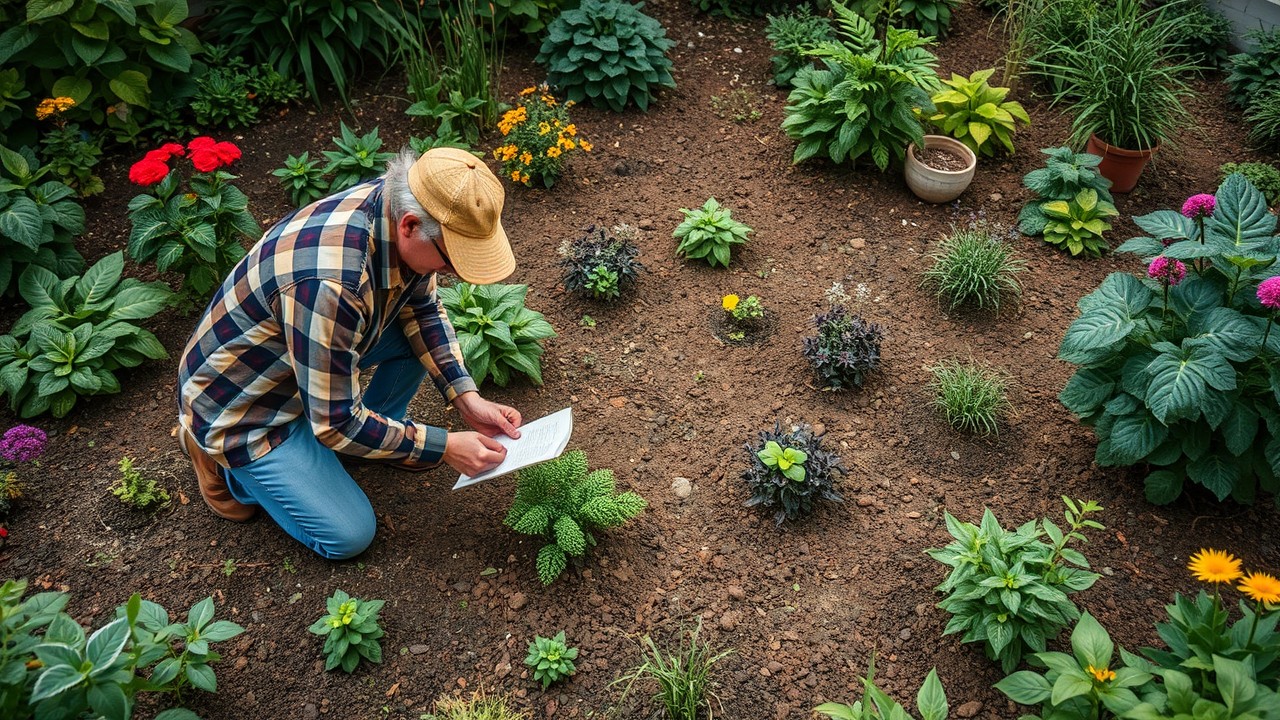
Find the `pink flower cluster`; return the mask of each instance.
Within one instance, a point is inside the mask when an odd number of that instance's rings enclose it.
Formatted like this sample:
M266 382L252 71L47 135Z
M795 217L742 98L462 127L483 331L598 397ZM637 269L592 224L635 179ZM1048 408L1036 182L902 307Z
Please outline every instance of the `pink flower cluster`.
M1275 276L1262 281L1259 285L1257 291L1257 296L1260 303L1265 307L1272 310L1280 310L1280 276Z
M6 431L0 441L0 458L12 462L29 462L38 458L45 452L47 441L47 433L37 428L26 425L18 425Z
M1194 219L1202 217L1207 217L1213 214L1216 204L1216 199L1213 194L1195 194L1187 199L1182 206L1181 212L1184 216Z
M1148 270L1148 276L1170 287L1176 286L1186 277L1186 266L1180 261L1162 256L1158 256L1150 264Z

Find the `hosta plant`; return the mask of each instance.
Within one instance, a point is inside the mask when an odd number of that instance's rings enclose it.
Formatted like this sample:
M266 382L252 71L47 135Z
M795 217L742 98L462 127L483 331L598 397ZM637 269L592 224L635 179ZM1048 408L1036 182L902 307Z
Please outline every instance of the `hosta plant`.
M883 328L879 324L867 321L859 314L850 310L845 303L849 299L842 287L837 287L828 312L813 317L816 335L804 337L802 352L814 367L826 388L841 390L861 387L871 373L878 369L881 361L881 346L883 339ZM858 299L869 293L864 284L858 287Z
M564 288L568 291L598 300L613 301L634 287L638 273L644 267L636 258L640 251L634 240L637 231L623 224L611 230L593 225L587 228L582 236L565 242L560 249Z
M1010 154L1014 152L1012 137L1016 129L1016 120L1030 125L1030 118L1020 103L1004 100L1011 88L989 86L988 81L995 69L977 71L967 78L953 73L951 80L941 80L947 88L933 95L931 99L937 111L926 119L944 133L958 139L976 153L985 156L994 156L997 144Z
M575 449L554 460L521 470L517 475L515 497L504 523L519 533L544 537L547 542L539 551L536 561L537 575L544 585L553 583L566 568L570 558L580 558L597 543L593 532L619 526L638 515L647 505L646 501L634 492L617 493L613 470L602 469L589 472L586 454Z
M1098 193L1091 188L1081 189L1072 199L1046 201L1040 205L1040 211L1045 218L1044 240L1050 244L1068 251L1073 257L1083 253L1093 256L1101 256L1109 247L1104 234L1112 228L1106 218L1115 217L1120 214L1113 204L1099 198Z
M896 15L901 18L905 26L918 29L926 36L941 38L947 34L952 18L953 10L961 4L964 0L902 0L897 4Z
M379 624L379 615L385 600L363 600L352 597L338 588L326 602L327 614L319 619L308 628L309 632L324 637L325 671L339 668L348 673L354 672L362 658L376 664L382 663L382 652L379 640L385 635Z
M571 648L566 645L565 631L561 631L552 638L537 636L528 646L528 654L524 663L533 670L533 679L542 684L544 690L552 684L572 675L577 671L573 660L577 658L579 653L578 648Z
M1250 51L1230 56L1226 81L1229 88L1229 98L1240 107L1248 108L1266 89L1275 87L1280 81L1280 29L1273 28L1269 31L1253 30L1246 35L1252 47Z
M703 259L713 267L717 265L728 267L733 246L745 243L753 229L734 220L730 209L722 206L713 196L701 207L693 210L680 208L685 217L672 234L678 241L677 254L692 259Z
M785 520L797 520L812 514L816 500L843 501L834 486L838 476L846 473L836 453L824 448L822 436L814 434L809 426L800 426L785 432L779 422L772 429L760 431L756 444L745 444L750 464L741 475L753 494L744 504L772 509L776 506L774 521L780 525Z
M1146 496L1159 505L1177 499L1188 483L1203 486L1217 498L1251 502L1260 488L1273 493L1280 489L1280 375L1280 334L1270 328L1280 306L1280 281L1272 277L1280 243L1275 234L1277 221L1260 192L1240 175L1230 175L1214 195L1191 197L1181 212L1165 209L1133 219L1149 235L1124 242L1117 251L1135 254L1151 263L1146 278L1115 272L1079 303L1080 315L1065 332L1058 357L1079 366L1058 398L1096 432L1098 443L1095 459L1100 466L1142 465L1147 469Z
M53 165L41 166L28 147L15 152L0 145L0 237L0 293L7 293L25 268L35 266L48 270L62 278L73 274L83 268L84 260L74 246L73 239L84 230L85 213L75 199L75 192L65 184L47 176L55 170Z
M862 680L864 691L861 699L850 705L832 702L822 704L814 709L814 713L836 720L916 720L907 709L889 696L875 684L875 659L873 654L867 674ZM947 720L949 707L945 692L935 669L931 669L917 693L916 704L919 720Z
M1091 501L1077 502L1065 497L1067 530L1047 519L1029 521L1013 531L1005 530L988 508L979 525L963 522L946 512L945 521L953 542L943 548L925 551L934 559L952 569L948 576L936 589L947 596L937 605L952 615L943 634L963 633L962 642L982 642L988 658L1000 661L1004 673L1012 672L1027 652L1046 652L1046 644L1080 616L1069 594L1090 588L1100 576L1088 571L1088 562L1080 551L1068 546L1074 541L1085 542L1082 529L1104 529L1088 515L1103 509Z
M129 202L131 229L128 246L129 256L139 262L154 262L160 272L174 271L182 275L182 293L192 305L209 296L231 269L245 255L244 240L255 241L261 234L261 228L248 210L248 197L230 182L237 178L223 169L241 157L241 151L232 143L201 136L193 139L186 147L172 142L150 152L130 169L130 180L147 189ZM176 161L185 156L190 160L195 171L186 183Z
M381 151L382 143L376 127L361 137L357 135L343 122L339 125L341 137L333 137L333 142L337 149L322 152L329 162L323 170L324 176L333 175L328 192L339 192L383 173L389 160L394 157L394 153Z
M140 365L144 360L166 358L165 349L151 332L133 323L151 317L169 304L173 294L161 283L144 283L134 278L121 279L124 265L123 253L117 251L90 267L82 276L60 280L52 272L37 266L27 267L19 281L20 294L32 306L0 340L0 395L7 396L10 409L27 419L50 411L56 418L65 416L82 396L109 394L121 391L115 370Z
M781 88L790 87L794 77L801 68L813 66L814 59L805 52L821 43L835 40L830 20L825 17L813 14L806 5L788 14L769 17L765 35L775 52L771 59L774 84Z
M324 179L324 172L319 165L319 161L311 159L307 150L297 156L290 155L286 157L284 166L273 171L273 176L277 177L288 192L292 204L296 207L300 208L326 196L328 192L328 185Z
M578 8L564 11L550 24L535 61L547 67L547 82L576 103L585 101L620 112L630 103L646 111L655 94L661 89L676 87L670 72L672 63L665 53L675 45L659 22L641 11L642 3L634 4L620 0L584 0Z
M438 290L439 300L444 305L457 335L467 369L478 386L488 377L504 388L516 373L527 375L535 384L542 384L541 357L544 351L540 341L557 335L543 314L526 308L524 302L529 286L496 284L477 286L462 281Z
M1111 204L1113 200L1109 190L1111 182L1098 173L1097 168L1102 159L1092 154L1075 152L1068 147L1042 149L1041 153L1048 156L1045 167L1030 171L1023 179L1023 184L1035 194L1036 198L1027 203L1019 213L1018 228L1025 236L1043 235L1049 219L1043 210L1043 204L1052 201L1069 201L1077 196L1082 190L1090 189L1097 193L1097 202Z

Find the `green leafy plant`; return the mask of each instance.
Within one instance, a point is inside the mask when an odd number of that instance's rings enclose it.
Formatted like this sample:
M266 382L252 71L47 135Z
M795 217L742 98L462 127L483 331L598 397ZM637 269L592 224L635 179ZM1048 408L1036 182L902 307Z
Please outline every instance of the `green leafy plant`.
M982 642L988 659L999 660L1005 673L1013 672L1027 651L1046 652L1046 641L1054 638L1081 615L1068 595L1090 588L1100 576L1086 570L1090 566L1082 553L1068 546L1074 541L1085 542L1084 529L1104 529L1088 516L1103 509L1092 501L1074 501L1064 496L1066 531L1048 519L1028 521L1013 532L1005 530L988 508L979 525L962 522L946 512L945 521L953 542L941 549L926 550L929 556L952 569L949 576L935 589L947 595L937 606L952 615L943 634L963 633L962 642Z
M532 716L529 712L512 707L506 695L490 696L481 688L465 699L452 695L443 695L434 702L432 712L421 715L419 720L531 720Z
M1262 193L1268 205L1274 207L1280 204L1280 169L1273 164L1262 162L1247 162L1243 163L1225 163L1219 169L1219 183L1230 175L1236 173L1242 174L1246 180Z
M381 600L363 600L352 597L338 588L326 602L327 613L308 628L309 632L324 637L325 670L329 671L339 667L346 673L354 672L362 658L374 664L381 664L383 657L379 639L385 635L379 624L379 614L385 602Z
M966 304L998 311L1002 303L1020 298L1022 288L1017 275L1026 269L1026 262L1018 257L1014 249L995 234L1000 230L983 224L972 224L967 228L953 228L950 234L944 236L935 251L928 256L934 263L923 273L922 284L933 289L937 297L953 309Z
M167 354L155 335L131 322L148 318L170 304L172 295L162 283L144 283L134 278L121 280L124 264L122 252L106 256L80 276L61 280L52 272L36 265L25 269L19 281L20 294L32 306L0 340L0 394L8 397L10 409L25 419L49 412L60 419L72 409L79 397L120 392L116 369L137 366L147 359L164 359Z
M728 268L733 246L745 243L752 228L732 219L732 210L722 206L713 196L700 208L692 210L684 208L679 209L686 216L673 233L678 242L677 254L692 259L703 259L714 268L717 264Z
M516 107L505 112L497 127L503 136L502 144L494 149L493 157L503 162L502 173L514 181L529 187L536 183L550 189L559 178L569 154L578 151L589 152L593 147L589 141L579 135L576 124L572 123L569 116L569 102L561 103L550 92L550 88L546 84L522 90Z
M567 647L565 632L562 631L552 638L537 636L529 645L525 664L533 670L533 680L542 683L544 690L553 684L574 674L577 670L573 661L578 657L578 649Z
M698 720L705 715L708 720L714 717L713 704L720 707L720 701L714 690L715 684L712 678L713 667L732 654L733 650L713 651L711 644L700 640L701 618L693 629L683 633L676 647L670 652L660 649L650 635L646 634L640 638L642 663L610 684L625 684L622 695L624 701L638 681L649 681L657 687L651 698L653 703L664 710L669 720Z
M846 304L851 298L846 294L842 285L838 283L827 293L830 305L829 311L812 318L817 334L803 339L803 354L813 365L826 387L836 390L862 387L869 375L880 366L883 329L879 324L869 322L856 312L851 312ZM859 303L871 292L865 285L859 284L855 297Z
M46 164L62 183L73 189L82 198L100 193L105 189L101 178L93 174L102 154L100 137L81 130L78 124L67 124L58 124L45 133L41 141L41 154Z
M800 69L813 66L813 58L806 55L806 51L824 42L835 41L835 36L829 19L812 13L806 5L787 14L778 16L769 16L765 34L775 53L771 58L774 84L783 88L791 86L793 78Z
M567 566L569 558L582 558L588 549L598 544L592 531L617 527L638 515L647 505L646 501L634 492L617 493L613 470L601 469L588 473L587 455L581 451L570 451L554 460L519 471L516 478L516 491L512 506L504 522L519 533L544 537L548 541L539 551L536 563L538 576L545 586L554 582Z
M635 241L637 231L630 226L620 225L611 230L593 225L586 228L583 235L563 244L558 252L562 257L560 264L564 270L563 281L566 290L598 300L613 301L634 287L639 272L645 267L636 259L640 251Z
M765 311L759 296L751 295L744 299L735 294L723 295L721 306L725 312L724 321L727 331L726 335L729 340L737 342L745 340L748 332L762 329Z
M929 387L934 394L933 405L954 429L964 432L983 435L998 433L1000 421L1012 410L1007 395L1010 379L1005 372L971 360L964 362L954 359L943 361L928 369L931 374Z
M969 78L954 74L951 79L941 82L950 89L940 91L931 98L937 111L927 119L943 132L961 141L977 154L994 157L996 142L1009 153L1015 152L1012 137L1017 119L1029 125L1030 119L1020 103L1004 100L1011 89L1004 87L991 87L987 81L995 71L989 69L973 73ZM992 137L996 141L988 144Z
M1157 623L1156 629L1166 648L1142 648L1143 655L1159 667L1189 672L1197 694L1214 699L1223 699L1223 693L1206 671L1213 670L1215 658L1251 663L1256 681L1274 689L1280 684L1280 634L1275 631L1280 614L1260 608L1251 608L1242 601L1239 605L1241 617L1233 623L1217 592L1211 596L1202 590L1195 598L1174 593L1173 604L1166 605L1168 623Z
M1086 187L1069 200L1054 200L1041 203L1040 212L1045 219L1044 240L1050 244L1068 251L1073 256L1083 253L1098 257L1110 248L1104 234L1112 228L1105 218L1118 216L1119 212L1113 204L1099 199L1097 191Z
M259 106L253 99L246 75L230 70L212 69L196 80L197 90L189 103L197 126L234 128L252 126L258 122Z
M173 142L150 152L130 169L130 180L147 189L129 202L131 229L128 246L129 256L138 262L155 262L158 272L174 271L182 275L181 293L189 304L193 305L208 297L246 252L242 240L256 241L263 231L248 210L248 197L232 183L238 177L223 170L241 156L240 150L230 142L216 142L207 136L191 140L186 148ZM186 153L195 171L185 183L180 169L170 165Z
M1150 720L1194 718L1227 718L1243 720L1274 720L1280 716L1280 694L1257 681L1252 664L1213 656L1212 669L1221 700L1204 697L1194 690L1192 679L1196 672L1167 669L1158 672L1164 682L1143 697L1143 701L1126 713L1125 718L1136 720Z
M1280 148L1280 82L1275 87L1268 89L1258 96L1245 112L1244 120L1250 124L1249 139L1255 145L1262 148L1273 149Z
M1262 194L1240 175L1230 175L1218 189L1211 214L1194 219L1167 209L1133 219L1150 236L1133 238L1116 249L1153 263L1143 281L1126 273L1111 273L1097 290L1080 300L1080 315L1065 332L1058 357L1080 366L1058 398L1096 432L1099 442L1095 458L1100 466L1147 465L1146 494L1151 503L1166 504L1180 496L1187 480L1210 490L1217 498L1251 502L1260 487L1269 492L1280 490L1275 459L1280 457L1280 372L1274 370L1280 335L1268 332L1275 312L1261 303L1260 284L1266 281L1277 256L1276 217L1270 214ZM1157 280L1158 271L1186 260L1195 270Z
M134 466L132 458L126 456L121 459L118 466L121 474L111 488L112 494L122 502L139 510L147 510L155 506L167 505L170 501L170 497L166 490L157 483L154 478L144 477Z
M434 136L418 137L410 136L409 141L409 146L416 153L420 155L434 148L445 147L455 148L469 151L478 158L483 158L483 153L476 150L459 136L455 134L438 134Z
M833 489L838 476L846 473L837 454L823 448L822 435L815 435L808 426L800 426L784 433L780 423L776 423L773 429L761 431L755 445L749 443L744 446L750 457L750 466L744 470L742 477L752 491L752 497L744 503L749 507L758 506L769 508L778 507L774 514L774 521L780 525L785 520L799 520L812 513L814 502L819 499L841 502L843 498Z
M926 48L929 42L915 31L886 28L883 40L877 37L874 25L839 3L833 2L839 41L823 43L806 53L825 60L826 69L802 68L796 73L784 112L782 128L798 144L793 156L793 164L824 154L833 162L855 161L867 154L881 171L886 170L892 157L901 162L910 143L922 143L923 129L915 115L916 108L928 115L935 111L928 94L940 87L934 70L937 60Z
M660 23L640 10L642 3L633 4L619 0L583 0L579 8L565 10L547 28L547 34L541 45L536 61L547 68L547 82L576 103L585 101L620 112L632 102L643 111L647 109L654 95L663 88L675 88L675 83L670 73L671 61L665 53L676 44L669 39Z
M829 702L814 708L814 713L836 720L914 720L905 707L895 701L879 688L874 682L875 668L874 654L870 659L868 673L862 680L864 691L862 698L851 705ZM937 676L936 669L931 669L917 693L916 704L920 720L947 720L949 707L943 686Z
M419 21L413 26L414 40L403 47L405 69L409 93L416 101L407 111L410 115L425 118L427 129L443 135L457 134L471 144L478 143L480 133L494 126L499 108L498 90L500 69L503 64L500 32L508 9L501 0L495 3L457 0L441 11L438 21L422 20L423 8L420 4ZM536 0L519 0L519 10L538 10Z
M201 601L190 609L186 622L171 622L166 610L136 594L116 610L115 619L90 634L63 611L69 596L53 592L39 593L23 599L28 584L21 580L7 580L0 587L0 709L11 720L50 719L59 720L89 716L113 720L125 720L133 714L135 696L145 691L179 696L187 686L214 693L218 687L212 664L221 659L209 644L229 640L243 633L243 627L227 620L215 620L212 597ZM155 720L199 720L196 714L178 706L159 713Z
M715 16L734 18L745 16L760 16L772 12L778 12L789 9L796 3L786 0L690 0L690 4L697 10Z
M901 0L897 4L895 16L901 18L905 26L918 29L924 35L937 38L945 37L949 29L954 9L961 5L964 0Z
M1088 153L1077 153L1067 147L1041 149L1041 153L1047 155L1046 167L1030 171L1022 181L1037 197L1026 204L1019 213L1018 228L1024 235L1033 236L1044 234L1049 219L1043 210L1043 205L1050 201L1072 201L1082 190L1089 189L1095 191L1099 203L1113 204L1113 199L1109 191L1112 182L1104 178L1096 170L1102 158Z
M273 176L280 178L280 182L287 189L292 205L300 208L326 196L329 188L324 178L325 173L319 166L319 160L311 160L309 152L305 151L298 156L290 155L284 160L284 166L273 171Z
M488 377L504 388L516 372L527 376L536 384L542 384L541 366L542 340L557 336L545 316L523 306L529 286L495 284L478 286L463 282L439 289L439 299L446 309L457 336L467 368L478 386Z
M333 137L333 142L337 150L322 152L329 161L323 171L324 175L332 175L329 191L333 193L339 192L383 173L387 163L394 157L394 153L381 151L382 141L379 136L377 126L362 136L357 136L343 121L340 125L341 137Z
M425 98L414 103L405 111L409 116L425 118L428 128L436 132L446 134L460 134L467 143L474 144L479 141L481 112L487 101L482 97L464 97L461 92L454 90L445 92L441 98L440 83L424 91Z
M1184 4L1175 4L1169 11L1177 15L1174 31L1170 38L1170 50L1185 57L1199 67L1201 71L1216 70L1227 65L1232 42L1233 30L1230 20L1202 0Z
M565 9L577 6L577 0L495 0L486 7L482 6L478 10L481 17L492 17L495 25L501 31L509 32L514 30L529 38L535 38L541 34L557 15Z
M1250 51L1231 55L1229 59L1229 72L1226 80L1229 90L1229 97L1238 106L1247 108L1269 88L1275 88L1280 81L1280 29L1252 30L1245 35L1252 47Z
M60 277L70 276L83 268L84 260L74 246L73 239L84 230L85 218L84 211L74 199L75 192L60 181L43 178L54 170L52 165L41 166L28 147L16 152L0 145L0 165L4 171L0 176L0 293L11 293L13 281L28 267L38 267L49 271Z

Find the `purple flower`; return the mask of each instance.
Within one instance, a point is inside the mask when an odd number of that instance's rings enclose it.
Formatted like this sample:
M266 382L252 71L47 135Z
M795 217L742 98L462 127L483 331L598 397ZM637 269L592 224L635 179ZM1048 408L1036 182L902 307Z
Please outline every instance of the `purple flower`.
M1259 285L1257 291L1257 296L1261 304L1265 307L1272 310L1280 310L1280 276L1275 276L1262 281Z
M13 462L29 462L39 457L45 452L47 441L47 436L45 432L37 428L26 425L18 425L6 431L0 441L0 458Z
M1186 276L1186 266L1178 260L1172 260L1163 256L1157 256L1150 264L1148 270L1148 276L1170 287L1175 286L1181 282Z
M1216 203L1215 195L1202 193L1194 195L1187 199L1182 207L1181 212L1184 216L1194 219L1200 217L1206 217L1212 215L1214 211Z

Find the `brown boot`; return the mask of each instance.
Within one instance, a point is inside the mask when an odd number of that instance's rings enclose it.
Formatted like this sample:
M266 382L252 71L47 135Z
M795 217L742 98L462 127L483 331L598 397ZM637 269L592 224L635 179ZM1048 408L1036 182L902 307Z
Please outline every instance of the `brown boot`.
M234 499L221 475L220 469L216 462L203 451L189 431L180 427L179 432L180 445L185 455L191 459L201 495L214 514L226 519L238 522L245 522L256 513L256 506L243 504Z

